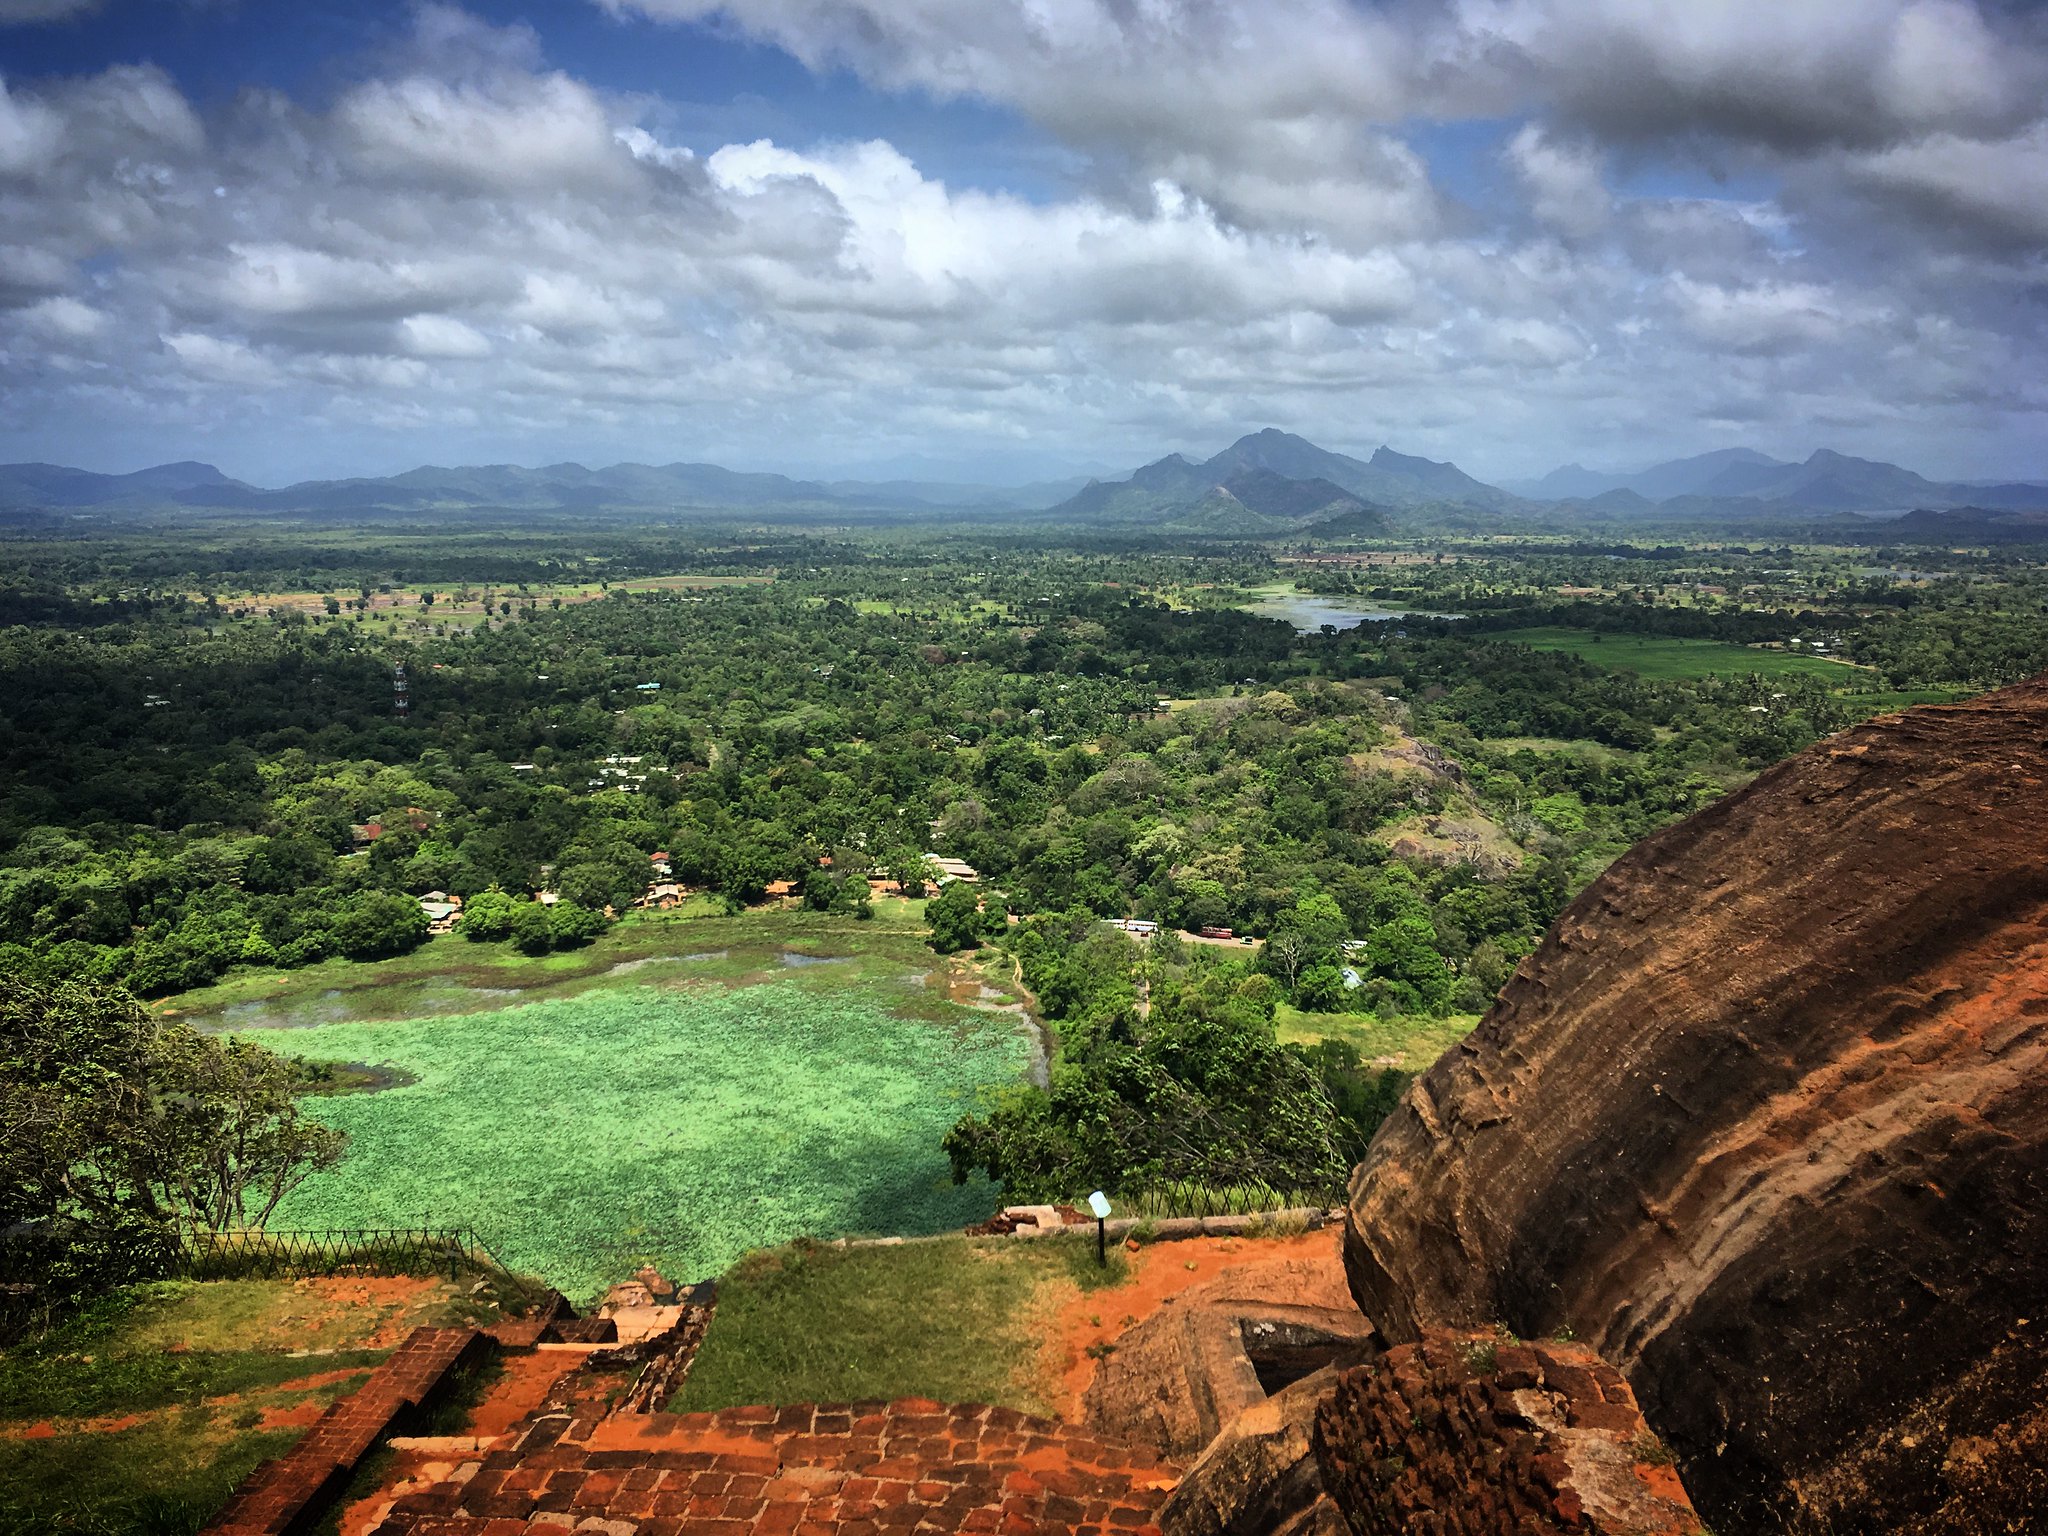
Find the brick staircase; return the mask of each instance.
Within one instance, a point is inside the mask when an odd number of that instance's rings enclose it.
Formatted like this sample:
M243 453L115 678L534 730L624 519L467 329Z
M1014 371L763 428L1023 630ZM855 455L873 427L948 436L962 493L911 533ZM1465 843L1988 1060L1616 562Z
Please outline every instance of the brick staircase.
M1154 1515L1178 1479L1178 1470L1150 1451L1113 1443L1066 1424L994 1407L905 1399L896 1402L735 1408L709 1414L616 1414L601 1418L543 1411L521 1429L516 1443L458 1462L439 1482L399 1497L378 1529L378 1536L494 1536L574 1530L617 1536L737 1536L743 1532L860 1536L885 1532L1156 1533Z
M256 1468L205 1530L205 1536L281 1536L327 1506L353 1474L357 1465L390 1431L395 1422L430 1396L452 1370L492 1347L474 1328L417 1328L356 1392L333 1403L289 1452Z

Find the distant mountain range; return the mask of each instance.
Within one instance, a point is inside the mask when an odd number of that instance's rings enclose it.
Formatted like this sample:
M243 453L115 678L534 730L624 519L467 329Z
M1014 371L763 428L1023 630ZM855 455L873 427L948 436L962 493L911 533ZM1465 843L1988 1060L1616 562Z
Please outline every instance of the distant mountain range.
M1664 463L1630 474L1601 473L1572 463L1520 488L1531 500L1600 502L1612 511L1651 503L1682 514L1702 503L1732 502L1769 503L1812 510L1889 511L1972 506L1991 509L2019 510L2048 506L2048 485L2017 483L1987 485L1933 481L1895 465L1818 449L1803 464L1783 461L1749 449L1734 448Z
M1748 449L1726 449L1619 475L1568 465L1514 491L1480 481L1454 465L1379 448L1368 461L1331 451L1290 433L1271 428L1248 434L1201 463L1170 453L1117 480L1070 480L1010 488L920 481L802 480L705 464L423 467L390 477L310 481L271 490L232 479L210 465L187 461L115 476L44 464L0 465L0 509L58 514L89 509L112 515L188 510L313 515L621 511L687 516L723 512L913 519L948 511L1023 523L1242 538L1366 539L1405 525L1469 528L1566 520L1813 524L1854 513L1913 512L1899 532L1929 537L1983 527L1987 539L2036 538L2037 520L2013 513L2048 512L2048 485L1939 483L1895 465L1820 449L1798 464Z
M211 465L182 461L126 475L107 475L43 464L0 465L0 507L149 509L176 506L199 509L331 513L461 508L527 510L819 507L868 510L925 507L1033 510L1052 505L1086 482L1078 478L1013 488L920 482L803 481L778 474L737 472L709 464L620 464L595 470L571 462L531 469L508 465L453 467L425 466L390 477L308 481L270 490L233 480Z

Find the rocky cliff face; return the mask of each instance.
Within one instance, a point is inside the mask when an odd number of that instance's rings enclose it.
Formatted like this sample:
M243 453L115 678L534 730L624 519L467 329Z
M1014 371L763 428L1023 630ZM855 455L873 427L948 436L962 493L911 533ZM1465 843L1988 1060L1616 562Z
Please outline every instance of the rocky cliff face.
M1883 1431L1913 1419L1946 1424L1964 1377L1997 1355L1999 1391L1968 1395L1965 1434L1993 1441L2027 1423L2048 1379L2048 987L2048 679L1958 706L1925 708L1870 724L1814 747L1699 815L1640 844L1575 901L1469 1040L1419 1080L1353 1177L1345 1254L1353 1295L1394 1342L1431 1328L1503 1324L1526 1337L1570 1329L1623 1370L1705 1516L1720 1531L1828 1521L1836 1531L1911 1531L1953 1500L1943 1445Z

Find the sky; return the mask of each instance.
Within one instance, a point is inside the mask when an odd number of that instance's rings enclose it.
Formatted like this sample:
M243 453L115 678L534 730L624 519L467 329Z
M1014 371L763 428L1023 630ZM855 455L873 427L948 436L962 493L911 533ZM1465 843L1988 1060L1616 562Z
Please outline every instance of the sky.
M1360 455L1385 444L1508 480L1574 461L1609 469L1740 444L1796 459L1824 446L1958 479L2048 477L2048 7L1981 0L527 0L458 4L312 0L0 0L0 457L118 471L195 457L260 485L436 464L692 460L799 474L1016 482L1125 470L1172 450L1203 456L1269 425Z

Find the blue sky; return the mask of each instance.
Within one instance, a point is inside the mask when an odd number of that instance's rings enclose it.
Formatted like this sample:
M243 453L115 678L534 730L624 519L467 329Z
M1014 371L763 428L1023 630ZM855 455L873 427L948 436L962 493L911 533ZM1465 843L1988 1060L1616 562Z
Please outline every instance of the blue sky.
M1002 482L1116 468L1274 424L1355 453L1386 443L1507 479L1575 460L1607 468L1740 443L1797 458L1823 444L1957 477L2048 475L2041 297L2048 232L2048 54L2039 13L1944 0L1739 0L1681 11L1634 0L1413 3L1048 0L626 0L329 6L187 0L0 0L0 454L117 469L194 456L261 483L445 462L697 459L806 474L921 474Z

